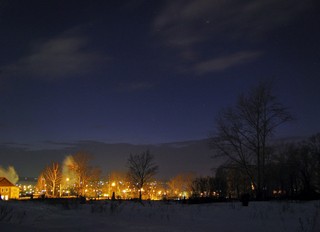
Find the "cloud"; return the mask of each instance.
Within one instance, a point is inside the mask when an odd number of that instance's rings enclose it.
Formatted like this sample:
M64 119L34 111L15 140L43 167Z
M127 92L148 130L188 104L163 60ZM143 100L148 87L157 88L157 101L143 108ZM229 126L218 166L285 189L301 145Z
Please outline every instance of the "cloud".
M66 34L64 34L35 45L28 54L16 61L16 62L0 68L4 77L9 77L13 76L20 77L30 77L48 80L80 76L87 73L99 64L108 60L107 57L95 52L88 50L88 41L85 37Z
M200 28L195 25L198 18L191 15L188 9L193 4L189 2L186 6L183 1L170 1L157 16L154 21L154 31L164 39L167 44L175 46L186 46L202 41L205 34L200 32ZM198 13L198 9L194 9L196 13L203 14L202 8ZM199 33L193 33L197 31Z
M156 17L154 21L154 31L159 35L163 37L168 44L179 46L188 46L214 38L221 37L229 39L242 39L255 38L259 35L266 35L269 31L286 23L292 20L301 13L305 11L308 7L312 7L311 0L299 1L294 2L287 0L261 0L257 1L241 0L218 0L216 1L208 0L188 1L178 0L176 1L169 1Z
M262 55L262 52L254 51L256 52L250 51L244 51L240 52L237 52L230 55L220 57L204 61L201 62L194 65L194 69L196 73L201 74L209 72L220 71L222 71L235 66L249 62L250 62L258 58Z
M261 55L259 52L235 52L240 50L235 46L241 46L242 50L251 50L253 46L259 46L259 43L265 41L272 32L277 29L296 20L301 14L306 13L308 9L312 7L312 0L299 1L283 0L261 0L257 1L247 0L199 0L195 1L189 0L176 0L172 1L167 1L155 18L153 22L153 32L161 41L169 47L177 52L180 62L184 67L179 67L180 69L188 72L193 70L200 74L213 71L219 71L255 60ZM235 54L208 60L208 54L214 54L221 53L221 49L227 49Z

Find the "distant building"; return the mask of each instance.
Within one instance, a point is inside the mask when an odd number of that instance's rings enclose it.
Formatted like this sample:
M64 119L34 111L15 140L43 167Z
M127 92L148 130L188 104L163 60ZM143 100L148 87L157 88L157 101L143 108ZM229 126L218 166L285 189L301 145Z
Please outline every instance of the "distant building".
M19 180L16 185L19 187L20 191L20 198L23 197L28 197L32 196L35 192L35 187L37 184L38 178L32 177L19 177Z
M16 186L9 181L9 180L4 177L0 177L0 196L2 200L17 199L19 198L19 187Z

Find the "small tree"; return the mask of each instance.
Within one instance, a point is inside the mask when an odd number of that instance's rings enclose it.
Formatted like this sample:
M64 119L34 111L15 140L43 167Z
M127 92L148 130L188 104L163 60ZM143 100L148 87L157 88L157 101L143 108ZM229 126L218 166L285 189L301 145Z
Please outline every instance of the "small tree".
M158 165L155 164L153 154L152 156L148 150L140 154L134 154L136 155L130 154L130 155L127 162L128 170L128 177L131 182L138 187L139 193L139 198L141 201L142 197L142 189L145 183L151 180L153 176L157 173L158 169Z

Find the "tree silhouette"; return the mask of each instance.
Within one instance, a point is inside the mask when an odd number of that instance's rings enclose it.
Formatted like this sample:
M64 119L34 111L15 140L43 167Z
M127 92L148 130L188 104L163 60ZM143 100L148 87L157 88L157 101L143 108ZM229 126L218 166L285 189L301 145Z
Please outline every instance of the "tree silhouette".
M270 84L261 84L254 88L246 95L241 94L235 107L223 110L217 119L217 129L218 133L216 137L211 140L211 145L217 149L219 155L227 156L231 162L238 165L250 179L256 192L256 197L261 198L266 181L265 170L266 164L270 157L268 142L277 127L286 122L292 119L286 108L282 105L272 93Z
M320 133L317 133L309 138L308 143L309 148L310 146L310 151L313 157L313 161L316 165L315 176L316 174L316 184L318 192L320 192Z
M151 180L153 176L157 173L158 169L158 165L155 164L153 154L152 156L148 150L140 154L134 154L136 155L130 154L130 155L127 162L128 168L128 177L129 179L132 183L133 184L138 187L139 193L139 198L141 201L142 197L142 190L145 183Z
M51 166L47 166L43 172L43 176L45 179L48 189L52 190L51 191L51 194L47 193L50 195L55 196L57 195L57 191L56 191L60 184L62 177L61 169L59 163L52 162Z

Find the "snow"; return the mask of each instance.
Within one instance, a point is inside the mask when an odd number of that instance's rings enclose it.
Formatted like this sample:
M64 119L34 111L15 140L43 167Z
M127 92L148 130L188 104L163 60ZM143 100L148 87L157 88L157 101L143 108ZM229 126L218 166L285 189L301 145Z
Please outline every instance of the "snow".
M143 202L145 203L122 201L124 202L113 202L97 201L82 205L77 203L59 204L54 205L43 202L23 201L18 201L6 202L2 201L0 204L0 232L8 231L12 232L21 231L50 231L115 231L120 232L137 231L142 232L152 231L156 232L203 231L246 232L250 231L269 232L320 232L320 201L304 202L300 203L296 202L250 202L249 207L244 207L238 202L189 205L172 202Z

